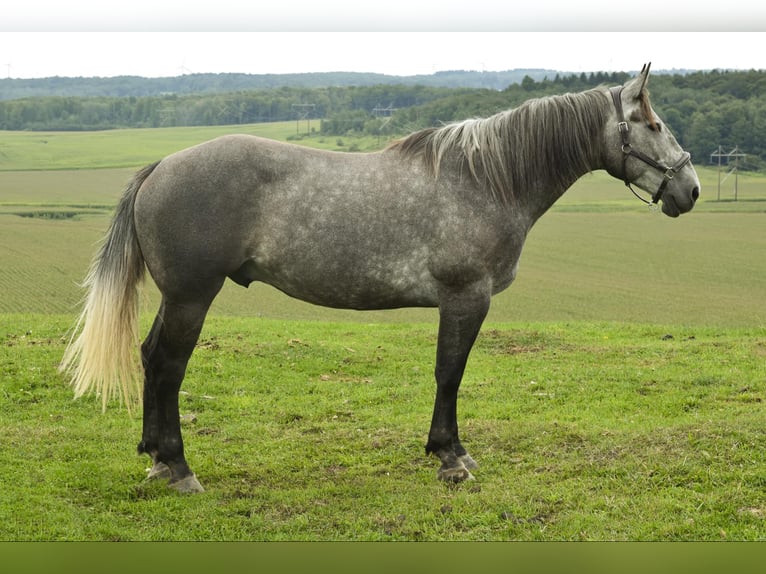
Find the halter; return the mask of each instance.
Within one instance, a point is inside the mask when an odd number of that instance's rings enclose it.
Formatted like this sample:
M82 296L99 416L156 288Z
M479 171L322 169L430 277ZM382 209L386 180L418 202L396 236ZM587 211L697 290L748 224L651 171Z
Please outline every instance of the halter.
M629 125L625 120L621 100L622 86L610 88L610 92L617 112L618 126L622 141L623 165L623 177L625 184L636 197L651 207L656 207L668 184L673 178L690 160L690 154L684 151L680 159L671 167L662 164L643 153L632 148L629 139ZM626 164L628 156L632 156L665 173L658 189L652 197L651 202L640 196L632 187L627 177Z

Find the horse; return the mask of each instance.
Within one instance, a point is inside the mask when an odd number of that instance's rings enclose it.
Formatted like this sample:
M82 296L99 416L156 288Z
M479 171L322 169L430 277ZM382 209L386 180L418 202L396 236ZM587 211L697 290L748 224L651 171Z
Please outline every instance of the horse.
M176 152L138 171L120 199L107 232L83 282L88 294L59 368L69 376L76 397L92 392L101 397L103 410L114 398L129 407L143 401L143 426L138 452L152 457L148 479L163 479L175 491L192 493L204 490L185 458L178 406L179 391L209 307L227 278L244 287L257 280L272 285L288 295L321 306L361 310L437 306L439 314L435 367L435 402L425 450L440 460L436 478L453 484L470 479L478 465L465 449L458 434L457 397L467 360L489 308L491 298L514 282L522 247L532 226L579 177L599 169L651 195L646 201L673 218L693 209L701 186L689 157L651 107L647 87L650 65L645 65L639 74L619 86L535 99L494 115L420 130L372 153L346 153L317 150L247 135L228 135ZM147 270L161 292L161 302L150 331L141 344L138 329L138 288Z

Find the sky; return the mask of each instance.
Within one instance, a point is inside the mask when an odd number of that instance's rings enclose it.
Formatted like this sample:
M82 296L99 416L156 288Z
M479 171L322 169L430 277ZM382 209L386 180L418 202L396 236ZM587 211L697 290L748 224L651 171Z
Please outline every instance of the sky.
M406 76L454 69L494 71L522 68L541 68L564 71L634 71L650 60L654 69L766 69L766 3L728 0L724 11L718 1L708 14L702 1L673 3L659 0L641 0L642 11L633 3L623 8L611 1L608 11L600 10L598 0L540 0L517 8L516 2L489 0L382 0L349 2L342 0L276 0L269 3L217 0L195 9L188 0L134 0L122 3L85 0L58 1L4 0L0 29L0 78L137 75L151 77L230 72L254 74L340 71L371 72Z

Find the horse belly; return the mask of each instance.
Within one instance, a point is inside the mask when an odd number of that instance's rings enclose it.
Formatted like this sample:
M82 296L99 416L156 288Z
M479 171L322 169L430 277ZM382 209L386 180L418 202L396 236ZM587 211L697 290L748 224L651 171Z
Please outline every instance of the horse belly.
M283 253L266 255L262 252L248 260L238 271L238 276L248 281L259 281L269 284L295 298L318 305L336 308L366 310L408 307L430 307L438 305L437 286L427 267L427 258L426 254L410 253L407 258L388 258L373 254L362 257L357 257L317 246L298 253L296 249L288 249Z

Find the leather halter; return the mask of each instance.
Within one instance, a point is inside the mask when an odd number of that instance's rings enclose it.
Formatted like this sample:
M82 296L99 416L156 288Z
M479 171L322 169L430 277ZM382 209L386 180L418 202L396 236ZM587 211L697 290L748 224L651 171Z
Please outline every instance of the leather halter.
M629 124L625 121L621 99L622 86L610 88L610 92L616 109L618 120L618 129L622 140L623 166L623 179L626 185L637 198L651 206L656 206L661 198L668 184L673 178L690 160L690 154L684 151L680 159L672 166L664 165L632 147L629 138ZM630 155L665 173L658 189L652 197L651 202L643 198L633 189L627 176L626 163Z

